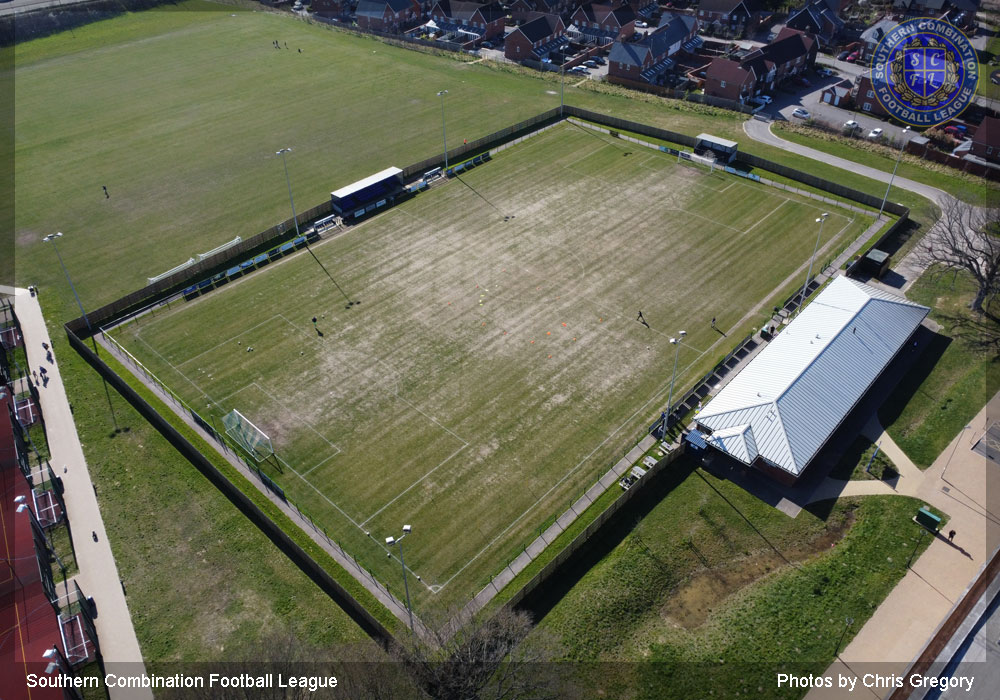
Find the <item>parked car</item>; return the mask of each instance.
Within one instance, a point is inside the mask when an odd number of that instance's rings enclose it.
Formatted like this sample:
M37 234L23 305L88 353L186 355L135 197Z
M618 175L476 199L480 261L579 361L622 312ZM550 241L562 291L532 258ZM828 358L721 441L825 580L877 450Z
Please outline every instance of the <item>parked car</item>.
M858 52L852 52L845 60L848 62L852 63L856 61L859 57L859 56Z
M492 49L494 48L494 45L489 41L483 41L481 45L483 48Z
M843 123L843 128L851 131L852 133L860 128L860 126L858 122L854 120L849 120Z
M803 119L810 119L810 113L806 110L802 108L797 108L793 111L792 116Z
M954 125L950 125L944 128L944 130L947 133L957 137L965 136L963 130L958 127Z
M644 28L642 29L648 28L649 25L646 22L642 21L636 21L635 23L635 27L638 28Z
M841 51L837 56L837 60L844 60L849 56L851 52L849 51Z
M762 104L769 105L773 101L771 97L767 95L758 95L756 99L760 100Z
M589 68L596 68L598 64L593 60L592 59L583 62L583 65Z
M884 130L881 128L874 128L868 133L867 138L870 139L877 139L882 135Z
M818 68L817 73L822 77L832 77L836 75L834 71L828 68Z
M602 57L596 55L593 59L594 62L602 66L606 64L606 60Z

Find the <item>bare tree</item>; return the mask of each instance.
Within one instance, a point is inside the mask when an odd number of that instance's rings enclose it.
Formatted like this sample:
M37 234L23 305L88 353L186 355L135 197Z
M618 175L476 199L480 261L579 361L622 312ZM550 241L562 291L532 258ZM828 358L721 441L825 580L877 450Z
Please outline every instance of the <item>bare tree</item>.
M407 668L426 696L435 700L485 700L490 697L498 700L541 699L557 697L556 664L548 663L556 655L556 645L542 632L529 637L532 627L531 615L504 607L490 617L477 618L463 611L435 620L430 616L423 617L427 632L424 638L413 636L402 640L392 654Z
M1000 317L990 311L989 301L1000 291L1000 209L993 207L978 207L951 197L942 209L942 216L921 243L917 253L919 262L934 274L962 270L971 274L977 285L977 292L971 306L971 310L984 314L995 321L1000 321Z

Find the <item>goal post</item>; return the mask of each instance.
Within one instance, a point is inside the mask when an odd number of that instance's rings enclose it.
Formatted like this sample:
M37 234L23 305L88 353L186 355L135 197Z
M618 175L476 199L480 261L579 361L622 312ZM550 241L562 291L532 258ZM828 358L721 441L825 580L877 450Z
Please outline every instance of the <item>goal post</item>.
M270 438L237 410L235 409L223 417L223 424L225 428L226 434L258 461L263 461L274 454L273 447Z

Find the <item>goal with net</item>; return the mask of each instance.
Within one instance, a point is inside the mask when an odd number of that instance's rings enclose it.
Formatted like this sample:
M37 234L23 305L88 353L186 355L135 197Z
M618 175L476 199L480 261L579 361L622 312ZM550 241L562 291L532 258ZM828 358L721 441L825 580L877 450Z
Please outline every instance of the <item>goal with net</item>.
M273 454L273 448L270 438L237 410L234 409L223 417L223 423L227 435L249 454L259 461L265 460Z

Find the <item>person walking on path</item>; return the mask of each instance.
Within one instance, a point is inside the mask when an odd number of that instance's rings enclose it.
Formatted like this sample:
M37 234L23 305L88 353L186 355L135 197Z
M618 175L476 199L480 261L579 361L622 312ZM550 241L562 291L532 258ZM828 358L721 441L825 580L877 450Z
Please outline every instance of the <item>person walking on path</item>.
M109 199L110 197L108 190L106 186L102 185L102 188L105 195L106 199Z
M948 534L948 538L949 542L953 542L956 534L956 532L954 529L950 530Z

